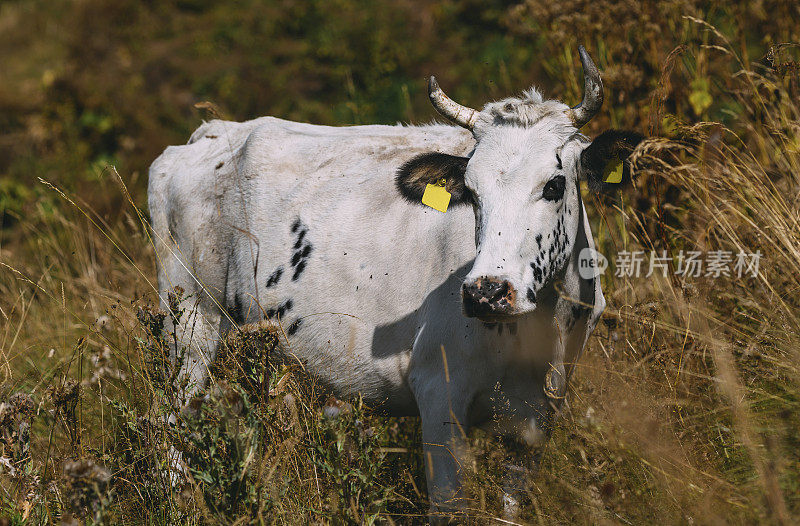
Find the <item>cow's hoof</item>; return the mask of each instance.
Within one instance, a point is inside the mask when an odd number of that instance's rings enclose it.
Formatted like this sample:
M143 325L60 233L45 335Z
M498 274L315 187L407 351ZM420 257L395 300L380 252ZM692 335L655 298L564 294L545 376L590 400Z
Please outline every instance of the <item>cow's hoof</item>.
M503 506L503 519L513 521L519 518L522 507L520 496L514 493L504 493L502 498Z

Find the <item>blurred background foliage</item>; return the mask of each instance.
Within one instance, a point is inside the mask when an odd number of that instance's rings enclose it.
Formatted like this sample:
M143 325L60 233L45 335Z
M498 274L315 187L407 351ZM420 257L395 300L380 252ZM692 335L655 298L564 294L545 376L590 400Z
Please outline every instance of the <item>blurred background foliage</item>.
M270 1L1 0L0 5L0 355L0 397L21 389L45 406L31 435L33 461L18 502L0 502L0 525L6 508L56 521L63 505L55 479L97 471L86 463L68 472L56 467L82 453L114 469L119 516L146 516L151 524L168 504L169 485L152 494L119 476L119 469L138 469L141 477L158 458L143 415L158 397L145 380L136 306L153 297L153 254L137 212L146 212L147 166L167 145L184 143L201 121L215 115L240 121L266 115L321 124L426 123L436 118L425 91L426 76L435 74L452 98L475 107L537 85L548 96L573 104L581 98L582 78L576 45L584 43L601 69L606 87L606 104L584 131L590 136L616 126L678 141L653 141L636 188L603 202L586 195L597 243L605 255L623 248L761 250L766 263L760 280L638 281L608 278L604 284L609 307L579 366L574 397L532 487L532 517L563 523L709 523L789 523L800 507L800 373L800 320L796 288L800 277L800 178L799 66L800 2L772 0L737 2L598 0L456 1L387 0ZM342 424L327 422L299 388L293 390L303 432L274 435L300 447L264 453L265 462L278 462L270 503L283 507L280 517L348 514L350 498L422 516L426 510L417 427L367 419L357 403ZM475 456L490 464L473 463L470 490L483 511L495 514L504 449L478 433ZM81 380L80 422L62 426L46 387ZM205 440L236 449L226 430L247 414L206 427ZM101 384L89 375L121 365L129 380L113 375ZM332 496L321 498L315 468L328 471L322 487ZM111 164L128 187L135 210L130 209ZM261 496L241 507L263 511ZM64 189L64 196L38 181L40 177ZM110 416L127 430L115 437ZM270 448L285 444L267 434ZM38 498L28 497L27 487L38 487ZM397 493L384 504L387 486ZM175 522L172 509L162 523Z
M582 81L576 45L585 44L603 72L607 93L602 115L590 124L589 135L610 125L631 127L652 135L668 133L654 116L656 105L681 120L717 120L735 128L741 114L723 82L738 66L702 47L709 35L686 16L700 17L721 30L746 61L776 61L767 54L776 43L798 41L800 8L796 2L770 0L710 3L693 0L642 2L632 0L422 1L295 0L214 2L209 0L151 1L129 0L7 0L0 4L0 203L5 227L12 225L18 215L51 208L38 176L80 195L110 214L119 209L103 179L104 168L112 163L132 189L135 202L144 206L147 165L168 145L183 143L206 115L194 104L211 100L223 117L242 121L264 115L323 124L427 122L436 117L425 96L425 77L435 73L450 96L473 107L537 84L549 96L574 104L581 98Z

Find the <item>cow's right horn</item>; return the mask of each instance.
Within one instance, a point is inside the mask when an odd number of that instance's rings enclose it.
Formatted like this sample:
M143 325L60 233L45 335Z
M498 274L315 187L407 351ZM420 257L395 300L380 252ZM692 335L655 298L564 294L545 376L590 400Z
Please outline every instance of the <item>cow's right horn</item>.
M439 86L434 76L431 76L428 85L429 97L435 109L442 115L457 124L472 131L479 114L476 110L459 104L448 97Z
M588 122L600 109L602 105L604 97L602 81L598 70L588 53L582 45L579 45L579 52L582 64L585 82L583 99L578 105L568 110L568 114L573 123L576 128L580 128Z

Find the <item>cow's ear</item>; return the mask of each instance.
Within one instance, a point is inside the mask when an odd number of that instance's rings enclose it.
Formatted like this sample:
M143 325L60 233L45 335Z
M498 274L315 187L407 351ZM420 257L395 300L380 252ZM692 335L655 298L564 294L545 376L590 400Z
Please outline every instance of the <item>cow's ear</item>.
M428 184L437 184L444 179L446 189L451 195L449 206L470 202L471 198L464 182L464 175L469 158L432 152L416 156L401 166L397 173L396 184L399 191L408 201L421 204L423 195Z
M631 178L631 170L629 157L639 143L644 140L644 136L634 131L616 130L608 130L600 135L588 146L581 152L579 168L581 177L586 180L591 190L596 192L614 190L630 184Z

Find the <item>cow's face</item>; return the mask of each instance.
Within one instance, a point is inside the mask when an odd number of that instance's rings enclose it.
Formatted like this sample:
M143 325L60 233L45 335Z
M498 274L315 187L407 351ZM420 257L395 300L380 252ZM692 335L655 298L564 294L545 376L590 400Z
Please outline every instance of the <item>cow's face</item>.
M536 92L528 92L524 98L489 104L482 111L473 129L477 144L464 172L464 183L471 197L475 214L477 254L473 267L465 279L462 289L464 314L487 319L511 316L533 310L536 306L538 292L553 279L564 266L572 250L581 210L576 163L585 140L579 135L567 116L568 106L552 101L543 102Z
M530 90L522 96L488 104L479 112L459 105L446 98L432 79L431 97L438 109L448 117L471 129L477 144L469 158L436 153L422 155L406 163L398 173L398 187L405 196L418 202L427 184L443 180L451 196L451 206L472 205L475 213L476 256L473 267L462 284L463 313L488 321L499 321L535 310L540 292L554 281L564 269L571 256L582 212L579 183L584 178L594 190L605 190L628 182L630 169L625 160L643 137L631 132L608 131L592 142L577 131L589 117L580 108L595 113L603 100L589 100L572 109L560 102L543 100L538 91ZM582 51L584 70L595 76L586 80L587 94L602 94L602 86L591 59ZM606 183L607 165L624 161L622 182Z

